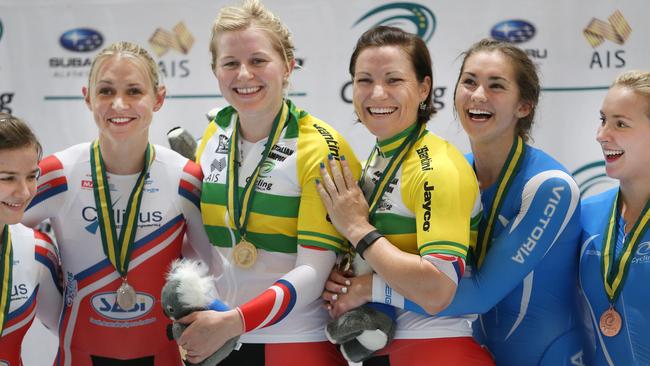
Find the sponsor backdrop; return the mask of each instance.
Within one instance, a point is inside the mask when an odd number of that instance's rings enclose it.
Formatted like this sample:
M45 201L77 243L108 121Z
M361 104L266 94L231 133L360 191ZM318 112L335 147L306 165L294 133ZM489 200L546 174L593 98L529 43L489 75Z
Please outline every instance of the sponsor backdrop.
M435 71L435 102L440 112L429 124L429 129L452 141L464 152L468 152L468 142L453 113L452 94L460 62L459 53L481 37L492 37L517 43L539 64L543 85L543 92L533 132L533 144L546 150L574 171L584 193L591 194L613 184L605 177L600 150L594 139L599 120L599 109L607 87L619 72L630 69L648 69L650 57L650 25L647 21L648 6L645 0L516 1L512 0L419 1L317 0L307 1L267 0L265 5L279 14L293 32L300 69L293 73L289 94L296 104L333 125L348 138L361 158L366 157L373 140L360 124L356 124L351 99L352 94L347 62L356 40L364 31L376 24L396 25L417 34L426 41L432 52ZM96 0L3 0L0 4L0 110L22 116L34 127L48 154L94 137L97 133L92 118L81 97L81 88L87 81L91 59L102 47L119 40L134 41L147 47L157 59L168 93L164 107L155 116L151 136L153 142L166 145L166 132L175 125L183 126L198 138L207 124L206 111L226 105L210 68L208 45L212 20L221 6L232 3L219 0L122 0L118 1ZM26 365L44 365L50 361L54 340L40 329L25 345Z

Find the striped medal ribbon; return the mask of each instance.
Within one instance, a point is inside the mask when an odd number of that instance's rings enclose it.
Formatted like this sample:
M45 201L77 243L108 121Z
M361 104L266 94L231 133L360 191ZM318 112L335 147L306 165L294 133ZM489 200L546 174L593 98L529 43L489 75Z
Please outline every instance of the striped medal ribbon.
M247 181L242 194L238 185L239 179L239 167L236 158L239 154L239 122L238 117L229 142L228 151L227 194L227 208L230 219L232 220L231 225L235 226L239 239L232 252L232 259L237 266L244 269L252 267L257 258L257 250L254 244L246 240L246 230L254 196L256 191L255 187L262 166L266 160L273 146L278 142L287 121L290 117L289 108L286 102L283 102L281 110L276 117L273 123L265 148L255 169Z
M122 283L116 292L117 303L124 310L129 310L133 308L136 302L136 291L127 281L127 274L137 228L137 219L139 215L145 178L155 157L155 152L152 144L148 143L146 149L144 166L131 192L122 221L122 226L118 237L109 187L104 163L97 139L91 145L91 156L90 161L92 173L93 190L102 242L104 252L111 263L122 278Z
M384 150L393 152L391 158L374 187L368 200L369 206L369 222L372 223L382 197L389 186L399 168L407 156L410 149L426 129L426 124L422 123L421 125L414 123L395 137L390 139L385 145L381 144ZM341 272L348 272L352 267L353 260L356 253L354 247L350 244L348 249L340 258L337 267ZM359 180L359 185L361 189L364 185L364 179L371 164L374 160L379 149L379 141L377 145L373 148L369 157L366 161ZM401 138L404 134L408 134L405 138ZM398 146L393 149L393 145Z
M624 285L635 252L641 240L650 226L650 201L647 202L636 223L624 240L620 255L616 258L615 251L618 231L617 226L620 214L618 209L618 205L620 194L620 189L615 198L611 208L608 223L603 240L603 248L601 256L601 270L603 277L604 288L610 303L609 308L601 314L599 326L604 336L612 337L618 334L622 327L622 319L619 313L615 309L614 305Z
M525 155L526 146L523 140L520 136L516 136L505 163L500 173L498 180L499 182L484 232L481 239L477 240L475 253L477 253L477 265L480 269L491 243L497 218L503 204L504 200L519 169Z
M12 246L11 236L8 225L4 225L0 250L0 277L1 281L0 294L0 338L4 330L4 326L8 316L9 312L11 298L12 284L13 249Z
M369 206L369 222L373 222L374 216L379 206L379 203L401 165L406 158L411 148L426 129L426 124L422 123L418 127L417 123L409 127L412 129L408 135L401 143L392 156L386 167L379 178L368 200ZM375 159L379 147L373 149L364 167L359 183L362 188L363 183L371 162ZM400 143L397 139L396 143Z

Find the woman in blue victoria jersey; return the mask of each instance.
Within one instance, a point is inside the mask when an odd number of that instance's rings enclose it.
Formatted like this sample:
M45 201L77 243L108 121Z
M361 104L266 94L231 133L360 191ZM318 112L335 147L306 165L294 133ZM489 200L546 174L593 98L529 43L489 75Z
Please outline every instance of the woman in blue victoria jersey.
M510 44L491 40L482 40L465 52L455 91L455 107L463 127L469 137L472 151L468 158L474 167L481 190L483 213L476 247L471 248L468 275L460 282L454 302L440 315L476 313L482 314L475 324L475 336L486 345L493 354L498 365L579 365L583 350L577 308L577 261L579 233L579 189L565 168L546 153L527 144L540 91L539 80L534 63L522 50Z
M580 263L580 283L585 295L594 332L595 355L590 365L650 365L650 293L647 289L647 282L650 277L650 177L650 90L650 71L630 71L620 75L610 88L603 102L600 113L601 122L596 138L602 149L608 176L619 180L619 186L603 193L588 198L583 201L581 219L583 227Z

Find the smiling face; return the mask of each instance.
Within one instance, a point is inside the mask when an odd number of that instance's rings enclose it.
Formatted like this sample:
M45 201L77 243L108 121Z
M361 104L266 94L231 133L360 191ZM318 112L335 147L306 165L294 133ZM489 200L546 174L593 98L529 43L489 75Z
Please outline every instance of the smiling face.
M218 35L215 40L217 53L215 69L214 71L219 83L220 90L225 99L236 109L242 119L254 118L259 120L272 122L281 105L284 86L293 68L293 63L287 65L282 55L274 48L268 32L252 26L242 30L225 32Z
M648 114L650 107L648 98L636 93L631 89L623 86L614 86L608 91L601 108L601 124L598 130L596 139L601 145L606 163L606 171L608 176L623 181L635 179L640 179L646 182L650 181L650 149L647 144L650 139L650 118Z
M164 100L165 92L164 87L160 87L156 90L143 62L135 57L119 54L105 59L98 65L93 78L94 82L89 89L83 88L84 98L89 109L93 112L94 118L99 130L100 142L109 142L114 144L131 143L140 143L148 141L148 133L154 113L161 108Z
M38 165L38 152L35 146L28 145L24 147L12 149L4 149L0 150L0 225L17 223L21 221L25 210L27 206L34 196L36 191L36 183L39 170Z
M356 113L359 118L369 131L381 141L396 135L414 123L417 119L419 104L426 99L431 88L431 79L427 76L422 82L418 81L408 54L396 46L384 46L380 47L369 47L363 50L357 57L353 79L353 101Z
M510 144L514 138L517 121L530 113L531 109L530 103L521 101L519 88L516 81L514 70L508 58L500 52L496 51L481 51L473 54L466 59L458 83L455 96L455 106L460 118L461 123L473 144L490 144L497 143Z

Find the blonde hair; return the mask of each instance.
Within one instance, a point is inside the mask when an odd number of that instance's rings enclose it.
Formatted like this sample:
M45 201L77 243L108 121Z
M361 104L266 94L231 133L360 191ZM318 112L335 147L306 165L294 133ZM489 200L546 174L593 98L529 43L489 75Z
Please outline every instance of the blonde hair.
M263 6L259 0L245 0L241 6L231 6L222 8L218 14L213 24L210 46L210 51L212 58L212 69L214 70L216 66L216 61L218 52L216 38L219 34L230 31L239 31L254 26L268 34L274 49L282 56L288 69L295 59L294 52L294 46L289 29L281 22L280 18Z
M650 71L632 70L621 74L616 78L611 87L618 86L629 88L637 94L646 98L647 106L646 113L650 119Z
M94 59L91 65L88 82L88 88L90 89L95 84L97 76L97 72L103 62L108 59L114 56L119 56L130 57L142 63L148 75L154 89L154 93L157 92L160 85L160 81L157 64L150 54L142 47L134 43L123 41L112 44L100 51Z

